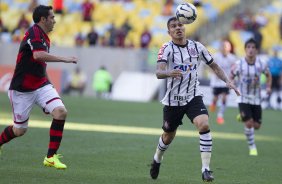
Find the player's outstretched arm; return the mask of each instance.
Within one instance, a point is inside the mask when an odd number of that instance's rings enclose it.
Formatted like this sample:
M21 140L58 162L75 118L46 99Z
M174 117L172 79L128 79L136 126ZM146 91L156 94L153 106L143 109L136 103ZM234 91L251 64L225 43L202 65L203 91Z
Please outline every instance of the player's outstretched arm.
M35 51L37 52L33 52L33 56L35 60L37 60L47 62L59 62L70 63L74 63L76 64L78 60L76 57L68 57L56 56L48 53L44 51Z
M218 77L225 82L227 87L234 90L237 96L240 96L240 93L234 84L230 81L229 80L224 71L214 62L209 65Z

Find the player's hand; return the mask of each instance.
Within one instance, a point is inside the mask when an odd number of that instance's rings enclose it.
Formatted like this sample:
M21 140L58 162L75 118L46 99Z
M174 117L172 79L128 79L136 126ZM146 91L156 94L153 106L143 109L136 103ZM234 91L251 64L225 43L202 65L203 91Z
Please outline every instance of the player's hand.
M233 83L229 81L229 82L226 83L226 86L229 88L234 90L237 96L241 96L240 92L239 91Z
M271 91L271 87L266 87L266 91L268 95L270 95L272 90Z
M182 71L178 69L174 69L170 71L169 76L175 78L181 78L182 76Z
M77 64L78 58L71 56L73 57L67 57L65 61L65 63L72 63Z

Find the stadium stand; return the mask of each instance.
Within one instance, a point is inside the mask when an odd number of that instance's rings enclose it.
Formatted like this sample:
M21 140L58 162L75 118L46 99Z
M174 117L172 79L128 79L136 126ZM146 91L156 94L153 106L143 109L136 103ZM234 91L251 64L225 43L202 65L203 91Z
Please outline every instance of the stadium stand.
M259 28L260 33L261 33L263 38L262 43L262 52L266 52L270 50L274 47L276 47L282 44L282 40L280 39L279 26L280 17L282 14L282 0L275 0L270 4L265 7L260 8L256 14L254 15L254 19L259 13L266 17L267 23L263 26ZM242 30L231 30L229 34L231 40L236 46L236 53L241 57L244 53L244 42L249 38L253 36L253 35L250 31Z
M108 37L110 35L107 32L112 22L117 28L120 28L124 21L128 18L132 28L126 37L125 44L128 45L132 44L136 47L139 47L140 43L140 37L143 31L144 27L148 27L152 33L153 37L150 46L152 47L156 46L159 47L164 40L168 40L169 38L166 31L166 22L168 17L161 14L165 1L163 0L133 0L130 2L108 1L95 1L95 8L92 16L93 20L92 22L82 22L80 5L81 6L83 0L66 0L64 3L64 15L58 14L56 16L57 25L56 28L50 37L53 41L53 44L66 47L75 45L75 35L79 32L86 36L86 35L92 28L94 26L100 36ZM198 8L198 19L193 24L189 25L189 29L187 29L187 36L193 35L197 29L207 21L217 19L215 18L240 2L240 0L231 0L227 1L221 0L219 4L218 0L203 0L203 5ZM27 11L30 1L26 0L2 0L0 3L1 16L4 23L11 32L14 29L22 13L25 13L27 18L32 22L31 14ZM172 12L174 15L174 11L179 1L174 1L172 8ZM52 5L52 1L46 1L51 5Z

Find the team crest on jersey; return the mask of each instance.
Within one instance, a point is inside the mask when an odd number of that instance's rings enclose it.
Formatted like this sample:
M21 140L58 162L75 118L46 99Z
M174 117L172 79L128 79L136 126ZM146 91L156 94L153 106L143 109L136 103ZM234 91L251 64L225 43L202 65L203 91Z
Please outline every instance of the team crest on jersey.
M190 55L193 56L197 56L197 52L195 48L189 48L188 50Z
M42 39L41 38L43 46L45 46L48 53L49 53L49 48L46 42Z
M42 44L47 47L47 44L43 38L41 38Z

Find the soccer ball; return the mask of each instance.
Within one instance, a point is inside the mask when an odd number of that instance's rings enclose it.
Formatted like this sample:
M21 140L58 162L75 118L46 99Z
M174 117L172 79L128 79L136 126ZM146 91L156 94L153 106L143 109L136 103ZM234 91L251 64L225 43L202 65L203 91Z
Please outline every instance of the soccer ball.
M194 22L196 20L197 16L197 11L196 7L192 4L188 3L184 3L179 5L178 5L176 9L176 18L183 24L190 24Z

